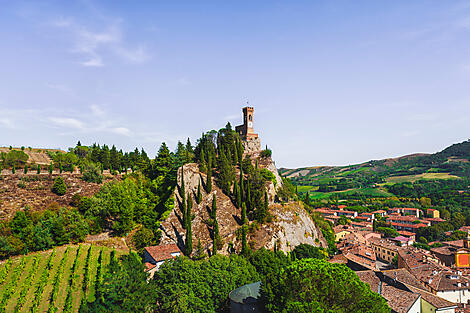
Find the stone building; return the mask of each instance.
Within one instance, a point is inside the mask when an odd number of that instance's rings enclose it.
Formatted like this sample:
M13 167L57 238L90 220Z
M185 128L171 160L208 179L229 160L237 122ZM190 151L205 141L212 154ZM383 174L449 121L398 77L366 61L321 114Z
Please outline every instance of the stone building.
M242 109L243 113L243 124L235 127L235 129L242 139L247 140L257 139L259 135L255 133L253 127L253 122L254 108L252 107L245 107Z

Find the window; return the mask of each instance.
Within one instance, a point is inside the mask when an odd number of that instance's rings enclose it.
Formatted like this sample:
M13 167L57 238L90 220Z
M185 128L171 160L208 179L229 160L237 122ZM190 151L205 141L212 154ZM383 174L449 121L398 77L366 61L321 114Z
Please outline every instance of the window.
M253 116L249 115L249 121L252 121L252 117Z

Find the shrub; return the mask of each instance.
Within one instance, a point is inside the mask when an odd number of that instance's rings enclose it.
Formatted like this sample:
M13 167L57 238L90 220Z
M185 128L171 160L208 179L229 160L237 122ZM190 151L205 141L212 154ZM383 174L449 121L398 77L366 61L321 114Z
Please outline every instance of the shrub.
M267 158L272 156L272 150L266 148L266 149L261 151L260 154L261 157L263 158Z
M67 187L62 177L60 177L60 176L56 178L54 184L51 191L60 196L66 195L65 194L67 190Z
M96 183L100 184L103 180L103 177L100 169L97 165L93 164L92 164L85 166L82 178L84 181Z

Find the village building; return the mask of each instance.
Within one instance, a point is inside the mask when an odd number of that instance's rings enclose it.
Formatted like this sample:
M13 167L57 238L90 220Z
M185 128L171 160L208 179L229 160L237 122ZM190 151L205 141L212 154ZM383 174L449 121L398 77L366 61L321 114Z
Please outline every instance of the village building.
M426 210L427 214L428 217L433 218L440 218L440 213L437 209L433 209L431 208Z
M372 239L371 238L370 243L376 255L377 259L390 263L392 263L395 256L397 255L399 247L393 242L389 240L385 239Z
M339 226L335 226L333 229L335 233L335 241L337 242L343 239L349 234L352 232L351 228L345 225L337 225Z
M393 281L387 281L381 277L379 273L370 270L368 271L364 271L356 272L361 281L369 285L372 291L384 297L392 310L392 312L403 313L421 313L421 295L410 291L397 283L393 283Z
M420 283L426 287L426 290L450 302L465 304L469 302L470 298L470 281L468 273L462 271L449 268L430 252L418 248L406 247L408 248L399 250L398 255L398 267L407 269Z
M182 254L180 248L175 244L164 244L166 245L150 246L144 248L144 262L147 272L149 272L152 278L153 275L165 261L170 260L179 256Z

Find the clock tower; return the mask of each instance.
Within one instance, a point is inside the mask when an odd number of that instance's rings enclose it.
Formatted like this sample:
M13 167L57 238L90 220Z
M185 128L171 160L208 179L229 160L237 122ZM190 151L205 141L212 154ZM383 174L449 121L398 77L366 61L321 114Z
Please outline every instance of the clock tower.
M248 140L256 138L258 138L258 134L255 133L253 127L253 118L254 108L252 107L247 107L249 106L242 108L243 114L243 124L236 127L236 130L239 134L242 139Z

